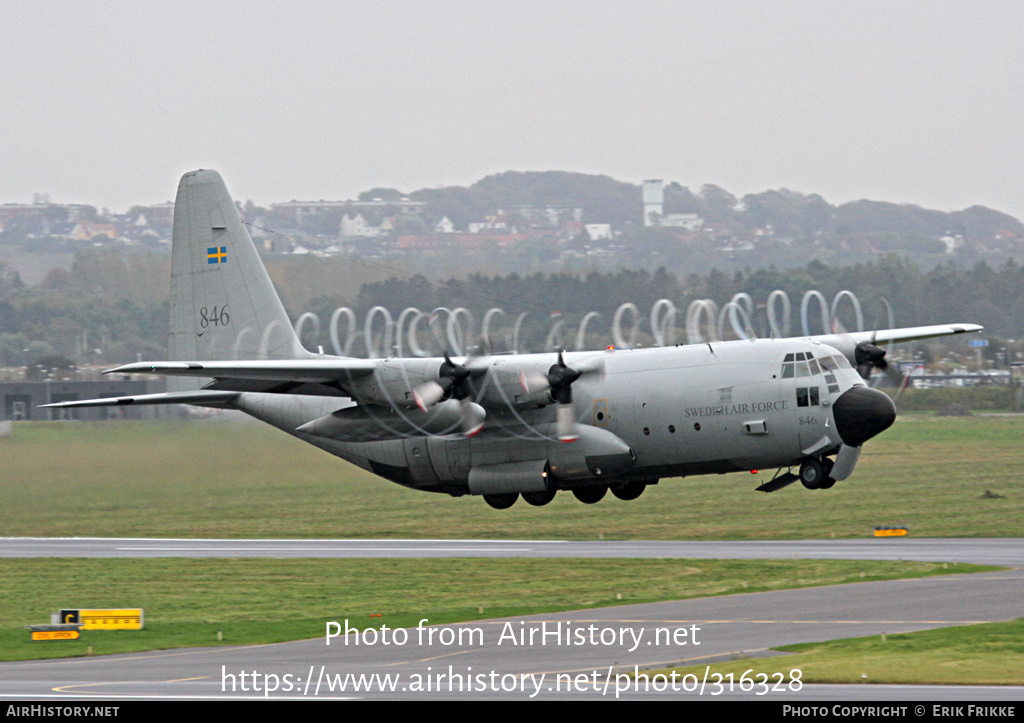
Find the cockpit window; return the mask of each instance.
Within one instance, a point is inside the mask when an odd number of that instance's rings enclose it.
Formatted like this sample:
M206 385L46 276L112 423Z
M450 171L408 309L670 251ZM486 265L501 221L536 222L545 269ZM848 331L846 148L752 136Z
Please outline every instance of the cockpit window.
M784 379L798 377L816 376L823 373L830 374L839 369L852 369L851 365L844 355L838 354L834 356L821 356L816 359L811 352L796 352L785 355L782 365L781 376ZM831 384L835 379L828 379Z

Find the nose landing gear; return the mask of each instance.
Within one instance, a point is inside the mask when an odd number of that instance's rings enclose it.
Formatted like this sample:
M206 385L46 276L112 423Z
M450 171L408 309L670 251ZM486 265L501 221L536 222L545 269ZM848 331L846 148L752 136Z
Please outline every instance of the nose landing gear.
M829 477L834 464L832 459L825 457L820 458L807 458L801 465L799 474L799 478L804 487L808 489L829 489L835 484L835 480Z

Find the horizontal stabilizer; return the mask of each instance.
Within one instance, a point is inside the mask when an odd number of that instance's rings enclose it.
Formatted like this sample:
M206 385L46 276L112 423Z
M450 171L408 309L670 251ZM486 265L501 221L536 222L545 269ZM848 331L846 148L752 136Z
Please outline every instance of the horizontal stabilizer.
M198 390L190 391L150 394L104 398L88 400L70 401L43 405L39 408L72 408L138 405L189 404L208 406L223 406L230 405L238 395L238 392Z

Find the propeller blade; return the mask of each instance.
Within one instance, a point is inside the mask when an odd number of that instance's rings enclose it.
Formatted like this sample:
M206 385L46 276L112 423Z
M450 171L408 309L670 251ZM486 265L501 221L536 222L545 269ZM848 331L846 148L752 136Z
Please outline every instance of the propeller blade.
M895 329L895 321L892 307L886 296L880 294L880 297L886 308L888 325L889 329ZM886 348L886 352L890 353L892 350L894 342L890 340Z
M557 432L559 441L564 442L572 442L580 439L576 427L575 409L571 403L560 403L557 409Z
M431 407L443 399L448 392L452 385L450 379L443 378L441 382L429 381L416 387L413 391L413 397L416 404L420 410L425 412ZM447 381L449 385L447 389L442 385Z
M597 356L573 367L582 376L586 376L594 374L598 375L598 379L603 379L605 374L605 359L601 356Z
M541 392L549 388L548 378L545 375L537 373L532 373L528 374L521 370L519 372L520 384L526 394L533 394Z
M906 379L905 375L901 372L897 365L886 364L885 367L880 367L889 381L898 389L902 387L905 383Z
M479 433L483 427L486 417L486 412L483 407L473 402L468 397L460 400L461 416L461 428L465 437L472 437Z
M894 405L898 404L898 402L903 392L909 385L910 379L910 374L906 375L901 375L902 377L899 383L897 388L898 390L893 400Z

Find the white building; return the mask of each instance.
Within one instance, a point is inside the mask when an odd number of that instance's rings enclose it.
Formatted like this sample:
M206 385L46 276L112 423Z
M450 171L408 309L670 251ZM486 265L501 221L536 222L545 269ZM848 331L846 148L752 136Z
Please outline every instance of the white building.
M353 217L346 213L341 220L339 231L341 237L346 238L358 237L369 238L375 238L379 233L379 229L368 225L361 214L357 214Z
M663 214L663 204L664 200L663 181L659 179L653 180L644 180L642 188L642 192L644 212L644 225L648 227L653 226L660 225L660 219Z
M699 230L703 224L703 220L696 214L689 213L687 214L670 214L661 216L659 225L666 227L684 228L691 231Z

